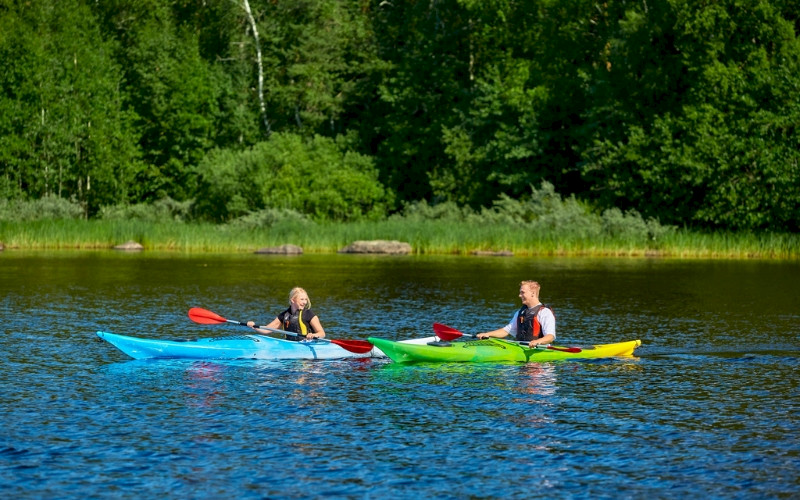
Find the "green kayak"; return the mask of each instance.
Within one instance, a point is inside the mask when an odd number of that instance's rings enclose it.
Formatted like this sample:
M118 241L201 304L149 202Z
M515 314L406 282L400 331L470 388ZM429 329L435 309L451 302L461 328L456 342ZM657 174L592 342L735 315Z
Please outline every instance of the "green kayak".
M574 360L626 356L631 356L635 348L641 345L641 340L581 347L539 346L535 348L528 348L526 343L498 339L445 341L431 342L424 344L412 344L371 337L367 339L395 362L500 362L504 361L521 362L531 362L565 360Z

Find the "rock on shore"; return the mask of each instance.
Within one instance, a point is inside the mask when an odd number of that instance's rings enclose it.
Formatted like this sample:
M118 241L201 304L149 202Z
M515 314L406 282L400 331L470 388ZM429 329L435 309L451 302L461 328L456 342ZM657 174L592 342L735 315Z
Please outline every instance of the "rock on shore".
M494 251L483 251L479 250L471 252L471 255L478 256L484 256L507 257L514 257L514 253L508 250Z
M409 243L392 240L368 240L363 241L356 241L341 249L338 253L351 253L374 254L410 254L412 249Z
M255 251L256 254L271 254L294 255L298 255L303 254L303 248L296 245L290 244L285 244L275 247L266 247Z
M131 240L121 244L113 247L114 250L125 251L141 251L145 248L139 243Z

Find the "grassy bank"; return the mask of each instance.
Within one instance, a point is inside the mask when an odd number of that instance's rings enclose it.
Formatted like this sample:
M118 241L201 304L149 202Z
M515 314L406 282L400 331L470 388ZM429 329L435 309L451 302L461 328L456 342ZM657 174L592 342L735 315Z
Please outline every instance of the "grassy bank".
M800 235L792 234L712 233L708 234L676 229L656 235L640 231L586 231L542 227L532 228L513 223L462 220L457 223L451 220L416 220L412 218L391 218L383 221L340 223L315 223L307 221L281 221L267 228L238 225L216 225L203 223L159 222L136 220L76 220L0 221L0 241L8 249L105 249L132 240L140 243L148 250L167 250L183 252L252 252L258 249L288 243L298 245L307 253L334 253L353 241L379 239L404 241L410 244L415 254L457 254L466 255L479 251L509 251L518 256L554 255L577 256L656 256L690 258L736 258L795 259L800 257Z

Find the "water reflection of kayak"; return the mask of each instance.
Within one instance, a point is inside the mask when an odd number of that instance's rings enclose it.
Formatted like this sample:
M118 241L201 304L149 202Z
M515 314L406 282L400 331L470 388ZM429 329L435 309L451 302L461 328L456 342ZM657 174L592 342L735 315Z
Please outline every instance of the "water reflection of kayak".
M371 337L367 339L395 362L415 362L419 361L436 362L499 362L503 361L524 362L531 362L565 360L575 360L627 356L631 356L635 348L641 345L640 340L580 347L541 346L531 349L527 344L493 338L482 340L462 340L447 342L406 343Z
M366 352L354 352L327 340L299 341L292 341L261 335L245 335L183 340L148 339L98 331L97 336L107 341L129 356L135 359L160 358L225 359L329 359L386 357L377 347ZM412 340L411 342L426 343L432 341L434 337Z

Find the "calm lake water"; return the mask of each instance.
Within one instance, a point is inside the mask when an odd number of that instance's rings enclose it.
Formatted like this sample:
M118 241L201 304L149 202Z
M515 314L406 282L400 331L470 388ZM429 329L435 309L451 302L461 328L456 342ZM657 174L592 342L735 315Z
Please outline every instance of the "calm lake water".
M547 258L205 255L6 251L0 254L0 414L0 497L7 498L484 498L800 498L800 262ZM304 285L330 337L399 339L431 335L434 320L471 333L503 326L518 305L518 282L534 278L542 284L542 300L556 309L559 343L580 345L641 338L643 345L632 359L532 364L394 364L385 360L301 361L135 361L95 337L96 330L159 338L213 337L242 333L242 327L198 325L186 318L189 307L204 307L231 319L268 321L285 306L290 287Z

